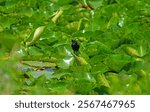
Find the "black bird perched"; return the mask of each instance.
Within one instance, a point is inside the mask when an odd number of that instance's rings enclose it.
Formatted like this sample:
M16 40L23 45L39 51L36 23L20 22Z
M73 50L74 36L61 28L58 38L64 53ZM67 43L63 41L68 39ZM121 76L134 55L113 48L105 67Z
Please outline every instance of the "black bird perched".
M79 45L76 40L72 40L71 42L72 42L71 46L73 50L74 51L78 51L80 46Z

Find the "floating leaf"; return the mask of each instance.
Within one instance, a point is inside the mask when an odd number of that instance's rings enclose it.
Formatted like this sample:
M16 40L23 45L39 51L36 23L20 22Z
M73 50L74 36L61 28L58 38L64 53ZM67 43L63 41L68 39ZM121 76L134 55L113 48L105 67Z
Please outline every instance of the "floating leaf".
M117 54L113 55L115 54L108 56L106 59L105 63L107 64L108 68L110 68L110 72L111 70L117 72L118 72L128 63L132 61L132 57L131 57L127 55Z
M99 87L100 86L104 86L110 88L110 86L107 79L105 78L104 74L98 74L97 79Z
M26 46L30 46L34 44L40 37L40 36L43 32L45 28L45 26L41 26L37 28L34 33L32 40L30 42L26 42Z
M134 56L139 56L139 54L137 50L131 47L126 47L126 51L129 55Z
M75 59L79 62L80 65L87 65L88 64L86 60L82 57L81 57L74 55Z
M22 63L30 66L35 67L48 68L52 68L56 67L56 64L54 63L47 62L33 61L22 61Z
M55 15L52 19L53 22L56 23L58 19L62 14L63 12L63 10L58 10L60 11L57 11Z

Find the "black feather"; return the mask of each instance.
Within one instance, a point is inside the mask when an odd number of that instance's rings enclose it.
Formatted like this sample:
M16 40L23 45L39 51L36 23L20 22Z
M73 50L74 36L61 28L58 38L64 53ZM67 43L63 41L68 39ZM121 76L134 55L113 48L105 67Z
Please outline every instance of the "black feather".
M80 46L79 45L76 40L72 40L71 42L72 42L71 46L74 51L78 51Z

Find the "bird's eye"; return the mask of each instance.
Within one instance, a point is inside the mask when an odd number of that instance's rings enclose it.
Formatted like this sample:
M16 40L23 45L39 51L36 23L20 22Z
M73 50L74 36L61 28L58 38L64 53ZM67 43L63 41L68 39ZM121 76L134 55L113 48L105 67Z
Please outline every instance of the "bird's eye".
M79 45L76 40L72 40L71 42L72 42L71 46L74 51L78 51L80 46Z

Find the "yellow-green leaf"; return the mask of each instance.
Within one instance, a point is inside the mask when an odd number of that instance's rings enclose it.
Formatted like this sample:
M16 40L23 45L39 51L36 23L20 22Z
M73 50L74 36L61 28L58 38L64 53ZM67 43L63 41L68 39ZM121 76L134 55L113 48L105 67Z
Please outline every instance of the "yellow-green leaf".
M41 26L37 28L34 33L32 40L30 42L26 42L26 46L30 46L34 44L40 37L40 36L43 32L45 28L45 26Z

